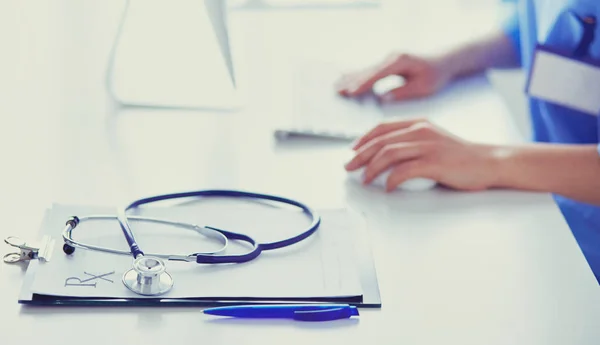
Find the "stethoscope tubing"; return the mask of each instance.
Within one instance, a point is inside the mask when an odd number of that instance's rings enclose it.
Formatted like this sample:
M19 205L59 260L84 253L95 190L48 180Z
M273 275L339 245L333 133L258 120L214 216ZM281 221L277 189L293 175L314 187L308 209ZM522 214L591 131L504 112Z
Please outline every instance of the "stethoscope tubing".
M320 226L321 218L314 210L300 202L290 199L273 195L233 190L202 190L158 195L137 200L118 211L116 215L94 215L74 218L68 221L63 232L63 239L65 243L64 251L68 254L77 247L92 250L113 254L126 255L132 255L134 259L147 255L174 261L183 261L207 264L234 263L241 263L253 260L259 256L262 251L271 250L286 247L302 241L312 235ZM194 224L179 222L148 217L128 216L127 212L142 205L160 201L193 197L222 197L245 198L268 200L298 207L311 218L311 224L303 231L297 235L283 240L267 243L259 243L250 236L208 226L201 227ZM211 252L201 252L184 255L158 254L146 254L142 251L137 243L129 222L130 220L155 222L190 229L208 237L214 238L221 242L222 246L219 250ZM80 221L92 220L94 219L101 220L116 219L128 244L130 251L124 251L81 243L73 239L72 232ZM234 255L219 255L225 251L230 240L242 241L250 244L253 248L244 254Z
M313 210L309 207L302 203L291 199L273 195L242 191L234 190L201 190L159 195L141 199L135 201L120 210L117 215L117 219L134 258L144 255L136 241L128 221L127 211L143 205L155 202L176 199L196 197L226 197L259 199L277 202L295 206L301 209L313 219L308 229L293 237L283 240L275 242L258 244L252 237L243 234L235 233L211 227L207 228L219 231L230 239L244 241L253 245L252 251L246 254L222 256L204 255L200 254L196 256L196 263L239 263L249 261L257 257L263 251L281 248L297 243L305 239L314 233L319 227L321 220L320 216Z

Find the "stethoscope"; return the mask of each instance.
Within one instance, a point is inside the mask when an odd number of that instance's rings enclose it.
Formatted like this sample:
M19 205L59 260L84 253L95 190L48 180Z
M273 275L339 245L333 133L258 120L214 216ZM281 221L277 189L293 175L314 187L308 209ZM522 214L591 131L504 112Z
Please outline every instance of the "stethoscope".
M63 250L65 254L71 255L79 248L113 254L134 256L133 267L123 274L122 281L127 288L137 294L149 296L160 295L170 291L174 284L173 279L166 269L164 260L192 262L206 264L244 263L256 258L264 251L278 249L295 244L307 238L317 230L320 224L320 216L314 211L303 203L287 198L272 195L232 190L202 190L153 196L135 201L123 208L115 215L93 215L80 217L74 216L67 220L62 236L64 241ZM281 203L297 207L310 217L311 223L306 229L295 236L280 241L268 243L259 243L250 236L212 227L148 217L134 216L128 216L127 212L139 206L160 201L193 197L219 197L246 198L264 200ZM144 253L137 243L128 221L151 222L185 228L220 243L220 249L209 252L182 254L164 254ZM81 222L93 220L108 220L117 219L129 247L130 251L124 251L81 243L73 238L72 232ZM244 254L232 255L223 254L231 240L249 243L253 248Z

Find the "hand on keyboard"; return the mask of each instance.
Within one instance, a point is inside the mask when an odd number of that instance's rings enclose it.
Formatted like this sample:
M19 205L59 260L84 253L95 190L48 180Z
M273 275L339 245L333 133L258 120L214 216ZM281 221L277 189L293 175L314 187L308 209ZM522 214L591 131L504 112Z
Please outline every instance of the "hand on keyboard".
M406 54L393 54L384 61L373 67L343 76L336 85L339 94L346 97L357 97L371 91L375 91L379 94L382 101L397 101L401 100L419 98L433 94L445 86L451 78L451 74L444 69L442 59L429 59ZM404 79L404 83L387 91L377 92L377 84L390 76L399 76Z

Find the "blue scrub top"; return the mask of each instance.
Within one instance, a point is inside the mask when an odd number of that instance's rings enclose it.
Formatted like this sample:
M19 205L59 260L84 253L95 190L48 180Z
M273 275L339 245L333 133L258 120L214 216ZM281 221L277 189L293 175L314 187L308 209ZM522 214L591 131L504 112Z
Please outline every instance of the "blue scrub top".
M584 27L578 17L596 16L597 22L595 33L595 39L590 46L588 58L595 59L600 62L600 0L519 0L515 14L504 26L505 32L512 40L518 53L525 72L529 74L533 52L537 44L567 52L574 52L584 33ZM533 140L540 142L575 144L599 144L600 116L594 116L548 102L529 98L529 106L533 130ZM556 195L554 197L597 279L600 283L600 207L579 202ZM600 90L597 90L597 97L600 97ZM598 150L600 157L600 144Z

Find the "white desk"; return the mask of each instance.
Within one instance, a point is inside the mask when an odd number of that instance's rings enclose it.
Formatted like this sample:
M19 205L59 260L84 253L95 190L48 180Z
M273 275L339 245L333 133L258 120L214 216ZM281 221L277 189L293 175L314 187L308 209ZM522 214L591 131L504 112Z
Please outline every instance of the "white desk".
M298 197L316 206L333 207L347 204L365 212L369 216L383 302L382 310L363 310L359 321L312 324L307 323L227 320L209 321L195 309L109 308L23 308L16 303L24 271L18 266L0 265L0 309L2 313L0 344L39 340L52 345L72 341L90 344L200 342L215 344L312 343L385 344L597 344L600 337L600 290L562 217L549 196L505 191L466 193L437 190L429 192L387 194L345 183L340 157L341 146L311 147L304 145L275 146L270 131L271 122L285 103L284 79L287 66L296 58L325 56L332 60L360 50L349 30L354 25L391 24L377 20L376 12L271 13L245 12L232 15L234 35L239 48L240 73L246 85L258 85L250 90L247 106L238 113L226 114L131 111L114 113L106 101L101 82L105 58L121 3L65 1L46 5L3 2L0 13L17 13L1 21L12 30L0 30L9 60L0 66L0 88L7 97L1 101L0 150L4 163L0 177L0 205L3 215L2 238L11 234L33 239L44 207L53 201L112 205L121 199L174 190L220 187L252 189ZM476 139L499 141L519 140L499 98L485 87L457 113L440 111L439 121L462 135ZM378 40L366 40L377 58L384 51ZM399 34L401 43L416 42L435 36L426 34L418 39ZM334 18L340 25L319 33ZM355 43L335 47L336 38ZM411 5L418 15L426 7ZM456 30L469 31L465 25Z

